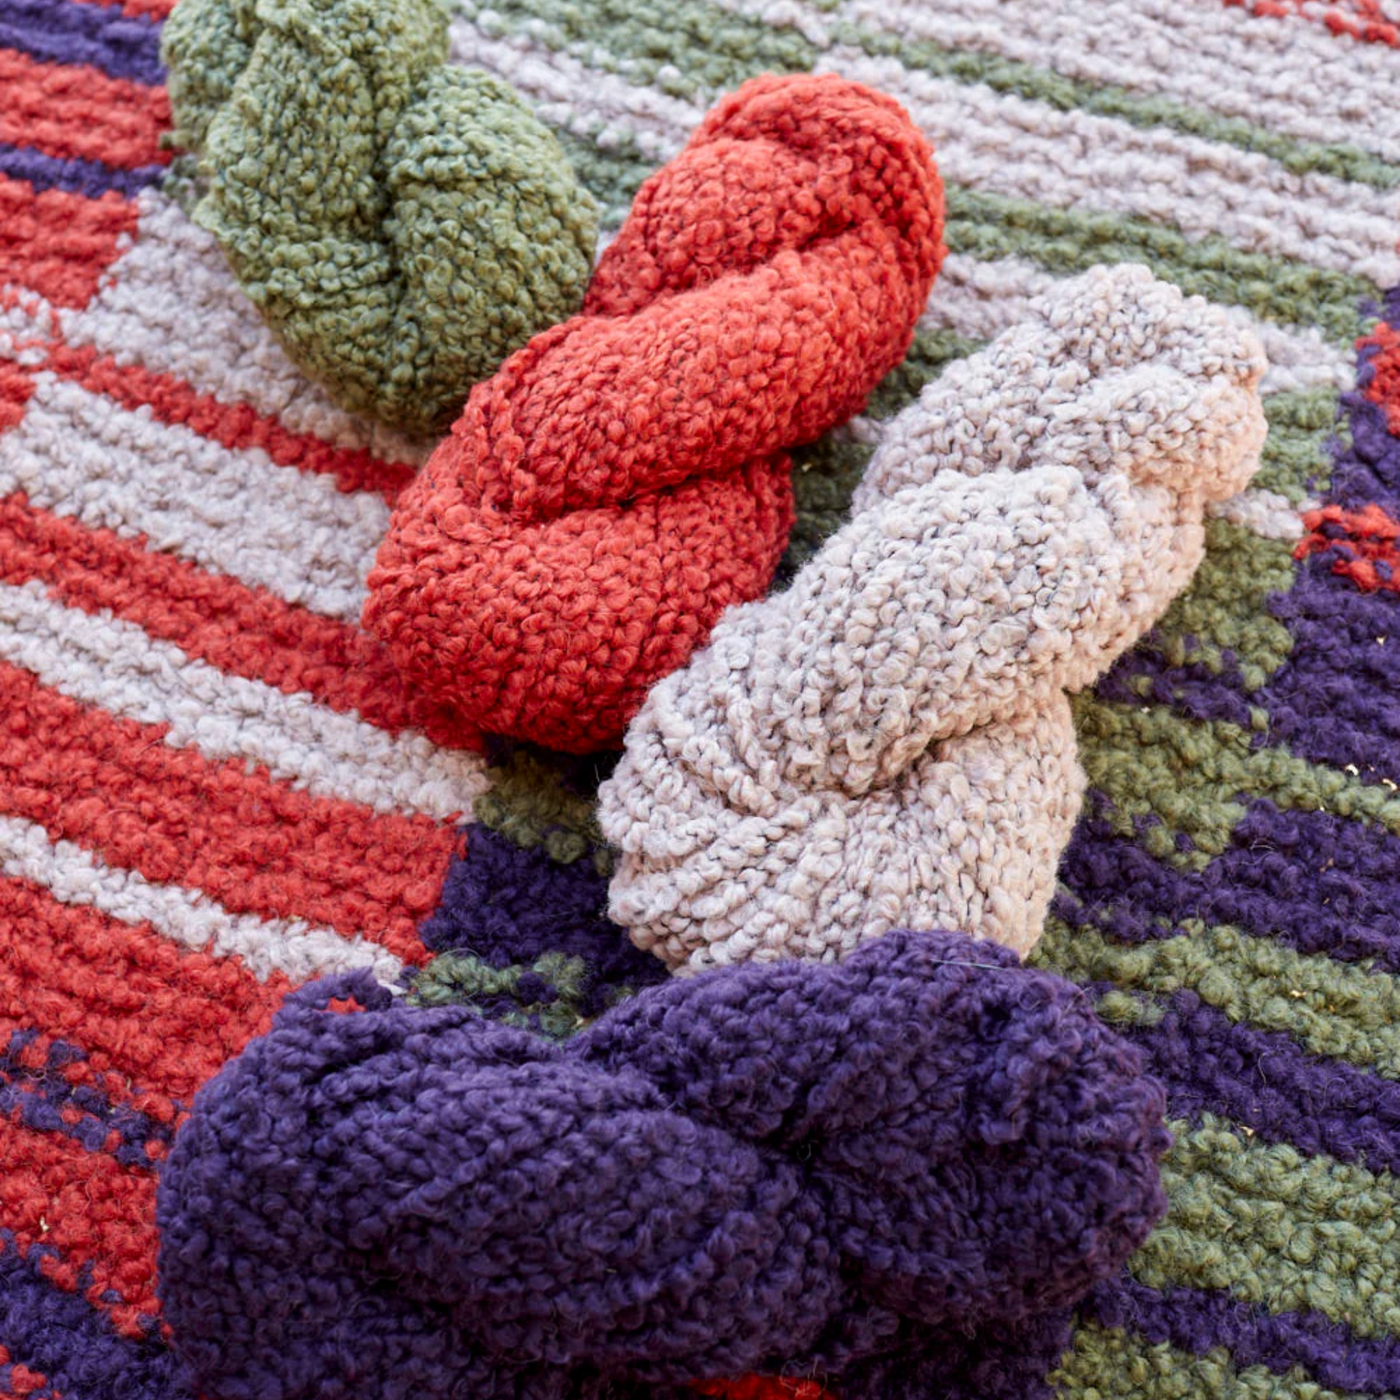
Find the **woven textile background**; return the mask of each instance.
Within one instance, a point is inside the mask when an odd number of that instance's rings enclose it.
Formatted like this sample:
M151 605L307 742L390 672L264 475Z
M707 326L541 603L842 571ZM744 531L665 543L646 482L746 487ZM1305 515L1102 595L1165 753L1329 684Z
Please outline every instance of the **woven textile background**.
M642 177L677 151L714 97L761 70L835 69L895 94L931 136L949 193L948 257L909 358L851 427L799 453L799 517L788 568L832 529L885 420L946 364L1012 323L1035 292L1096 262L1135 261L1250 318L1268 349L1269 448L1254 489L1211 523L1208 562L1156 633L1077 708L1091 797L1062 870L1063 890L1036 961L1085 983L1168 1084L1176 1144L1164 1165L1173 1210L1123 1278L1095 1294L1044 1393L1082 1400L1318 1400L1400 1392L1400 631L1400 230L1400 12L1371 0L570 0L462 0L454 55L510 79L554 128L615 229ZM608 859L591 824L589 795L603 766L520 750L478 755L440 750L379 648L357 629L365 578L394 497L429 448L356 423L294 373L205 236L187 220L188 175L159 144L170 119L157 55L164 0L0 0L0 1397L65 1400L187 1400L156 1320L153 1205L158 1168L193 1091L267 1022L288 987L331 968L431 964L423 985L559 1035L659 970L602 920Z

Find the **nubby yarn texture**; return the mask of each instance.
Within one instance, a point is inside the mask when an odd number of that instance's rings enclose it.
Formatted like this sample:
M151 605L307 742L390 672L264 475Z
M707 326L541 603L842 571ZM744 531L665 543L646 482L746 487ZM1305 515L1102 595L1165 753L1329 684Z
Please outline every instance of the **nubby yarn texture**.
M629 217L598 265L580 316L538 336L470 395L462 417L399 502L373 572L363 620L390 648L407 679L489 733L525 738L573 753L616 743L652 683L685 662L727 606L761 596L774 575L793 517L788 448L810 441L862 409L873 387L904 357L942 256L943 195L929 145L896 102L843 78L756 78L715 106L678 157L642 185Z
M1207 304L1133 266L1095 270L1032 305L1027 320L951 368L890 424L853 498L853 517L798 574L790 589L726 614L688 668L658 684L628 731L626 756L599 794L600 828L622 855L611 885L610 913L639 943L679 970L788 956L830 959L893 927L953 927L1027 954L1039 935L1084 788L1068 694L1090 685L1155 622L1193 575L1205 551L1204 509L1239 492L1257 470L1266 427L1257 389L1266 364L1257 340Z
M209 1218L234 1268L182 1277L189 1327L229 1310L229 1346L255 1348L262 1315L294 1356L364 1400L394 1396L397 1374L372 1362L418 1325L393 1312L379 1333L335 1300L384 1309L385 1259L411 1280L400 1306L436 1321L447 1283L487 1288L497 1311L415 1337L466 1352L466 1394L605 1400L1395 1400L1400 1388L1400 489L1400 48L1374 0L451 0L445 67L515 91L597 203L600 245L617 240L643 187L679 157L698 172L606 287L645 316L816 255L805 202L870 179L870 246L898 252L880 190L924 188L913 129L937 152L947 250L905 352L845 424L786 451L764 510L793 517L774 581L786 590L837 531L928 491L931 482L871 471L945 453L963 503L988 479L1037 471L1002 469L998 432L1052 337L1042 313L1093 267L1139 264L1264 346L1259 396L1269 430L1249 485L1205 509L1204 554L1192 579L1136 644L1069 702L1085 789L1038 942L1018 968L997 942L894 928L838 957L786 957L677 976L606 915L621 856L599 830L596 792L622 759L492 739L444 706L469 654L406 672L361 620L377 548L433 446L340 404L293 360L197 211L216 177L176 151L161 44L171 0L0 0L0 1398L19 1400L214 1400L175 1352L159 1296L157 1202L174 1151L211 1162L242 1113L223 1195L185 1171L175 1217ZM808 1351L685 1382L604 1373L589 1352L634 1342L618 1299L635 1296L662 1358L693 1360L701 1307L746 1350L781 1333L785 1276L756 1249L786 1191L830 1253L801 1274L820 1299L849 1290ZM761 74L888 93L908 118L867 99L849 128L903 133L828 164L780 135L732 139L710 173L687 144L715 106ZM1139 1226L1095 1191L1094 1148L1067 1097L1148 1112L1146 1080L1166 1090L1165 1215L1126 1260L1107 1233L1059 1256L1091 1200L1110 1232ZM275 47L306 92L301 132L246 152L261 177L334 113L377 60L330 52L344 6L237 6L254 57ZM946 1167L926 1198L965 1208L956 1164L965 1150L998 1210L970 1214L961 1295L930 1309L928 1255L873 1254L893 1234L936 1245L935 1219L900 1225L904 1130ZM498 577L524 587L536 538L569 538L610 588L625 496L510 522L522 559ZM596 1198L674 1204L676 1276L656 1227L628 1255L575 1177L547 1175L556 1127L608 1171ZM763 1293L753 1319L721 1291L696 1225L712 1202ZM740 522L683 549L678 613L707 600L698 568L771 547ZM993 1109L930 1122L939 1086L905 1105L892 1075L911 1055ZM1080 411L1118 371L1106 363L1039 387L1071 421L1040 433L1092 442ZM416 1176L430 1156L468 1180L474 1163L494 1220L447 1208ZM566 1267L570 1357L556 1365L526 1352ZM716 803L682 766L657 802L727 824L746 794ZM896 718L910 672L865 667L886 631L878 613L854 676L861 703L883 686ZM731 268L740 213L755 229L797 218L795 245ZM516 623L491 631L497 665L548 679L552 664ZM492 1125L524 1106L487 1148L460 1131L450 1091L468 1080ZM999 1193L1037 1160L1040 1118L1067 1177L1010 1202ZM266 1173L250 1145L266 1144L307 1224L244 1192ZM681 731L725 756L743 725L685 709ZM462 268L503 248L521 286L531 277L510 225L455 255ZM1003 768L966 768L969 811L996 817ZM839 699L817 686L809 748L845 737ZM234 1064L206 1136L197 1094L247 1049L283 1077ZM1123 1182L1131 1112L1103 1114L1107 1174ZM379 175L362 184L392 258L394 193ZM676 293L666 249L723 254ZM909 1027L919 998L948 1010L946 1047ZM776 767L799 749L761 730L740 757ZM385 0L356 32L367 46L397 28L406 11ZM944 416L902 415L947 377L962 388ZM828 751L802 783L847 813ZM1015 1290L1033 1267L1064 1300L1042 1311ZM688 221L685 198L726 190L723 219ZM480 185L482 218L507 210L515 180ZM881 958L897 996L850 999ZM576 749L597 737L569 724L562 687L550 727ZM580 239L575 297L536 325L578 309L593 243ZM541 1211L533 1228L508 1209L517 1176ZM1108 416L1130 446L1163 415ZM655 491L661 502L708 476L696 445L682 481ZM620 587L601 613L622 634L635 598ZM735 852L696 883L733 893ZM1026 365L986 355L1022 326ZM710 999L736 978L756 1016ZM357 105L343 123L358 154L370 111ZM286 1332L299 1295L322 1329ZM572 1273L588 1246L619 1272ZM647 1152L619 1160L619 1120ZM748 1106L790 1105L773 1131ZM695 894L687 922L726 917ZM281 247L283 191L264 210ZM811 178L769 175L789 154ZM619 340L633 313L598 318Z
M1167 1144L1160 1087L1140 1074L1140 1056L1100 1023L1081 990L958 935L891 933L837 967L753 966L651 988L560 1045L486 1019L471 1006L407 1007L363 974L329 980L292 996L269 1033L202 1090L160 1179L161 1289L166 1316L200 1386L225 1400L359 1400L368 1381L386 1399L568 1400L671 1393L670 1383L777 1364L843 1370L879 1351L910 1322L965 1335L1053 1314L1118 1269L1164 1210L1156 1163Z
M217 237L246 293L272 325L293 360L346 408L424 435L447 426L471 389L536 332L576 311L588 280L596 233L596 204L575 178L556 140L507 84L487 74L448 65L448 15L437 0L183 0L163 32L162 55L169 68L175 143L197 152L208 186L194 217Z

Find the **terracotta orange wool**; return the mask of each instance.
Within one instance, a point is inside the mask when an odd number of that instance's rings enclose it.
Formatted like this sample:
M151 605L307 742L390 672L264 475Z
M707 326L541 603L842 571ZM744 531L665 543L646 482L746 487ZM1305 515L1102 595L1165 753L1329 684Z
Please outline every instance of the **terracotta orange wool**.
M688 660L727 605L760 596L771 581L793 517L787 448L814 439L860 410L873 386L903 358L944 252L942 189L928 143L893 99L835 76L762 77L746 84L712 110L681 154L642 185L623 229L600 261L580 315L537 336L473 391L450 435L400 500L371 578L364 623L387 642L406 678L483 729L577 752L617 743L650 685Z

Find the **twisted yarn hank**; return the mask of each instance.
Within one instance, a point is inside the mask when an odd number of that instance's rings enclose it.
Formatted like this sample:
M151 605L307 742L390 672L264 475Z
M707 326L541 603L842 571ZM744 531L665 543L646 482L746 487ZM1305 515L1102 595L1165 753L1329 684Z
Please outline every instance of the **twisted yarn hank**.
M571 172L558 142L502 80L448 64L447 15L434 0L182 0L165 26L162 47L179 144L198 152L210 185L194 216L217 237L242 285L299 367L326 387L341 406L414 433L436 432L458 411L469 389L536 332L576 311L587 283L596 233L596 206Z
M599 794L599 825L622 853L611 886L611 916L675 970L785 956L832 959L892 927L956 927L1027 953L1038 936L1084 788L1067 692L1082 689L1143 634L1187 583L1204 553L1204 507L1237 493L1256 470L1266 427L1256 388L1266 366L1258 343L1223 313L1132 266L1090 272L1033 306L1030 319L951 368L893 423L853 500L854 518L801 570L789 591L729 613L689 668L660 683L631 727L623 760Z
M775 1357L848 1365L910 1323L964 1332L1053 1314L1119 1267L1164 1209L1156 1162L1167 1145L1161 1092L1076 988L957 935L890 933L837 966L756 965L652 988L559 1047L454 1006L414 1011L359 973L294 993L271 1030L201 1092L160 1179L161 1298L178 1347L200 1385L229 1400L398 1396L533 1400L605 1396L612 1379L655 1385L739 1372Z
M473 392L450 437L400 499L371 577L364 623L387 642L406 677L484 729L576 753L616 743L651 684L686 661L727 605L760 596L772 578L793 516L787 447L811 440L858 411L880 378L903 358L942 256L942 191L927 142L893 100L838 77L756 78L717 105L679 156L645 183L622 230L599 263L581 315L537 337Z

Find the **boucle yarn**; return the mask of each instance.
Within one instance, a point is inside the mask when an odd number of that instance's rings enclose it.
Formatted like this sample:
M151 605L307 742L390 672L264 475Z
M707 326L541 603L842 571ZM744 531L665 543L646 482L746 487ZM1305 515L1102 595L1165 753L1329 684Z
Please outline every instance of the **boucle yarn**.
M471 389L536 332L576 311L587 283L596 235L596 205L573 174L557 141L505 81L448 64L448 13L434 0L183 0L162 32L177 144L197 151L209 185L193 216L216 235L241 283L299 367L323 384L342 407L424 435L444 427Z
M227 1400L359 1400L368 1381L377 1397L545 1400L616 1395L612 1380L659 1385L738 1372L774 1359L857 1362L910 1322L966 1334L993 1324L1017 1327L1064 1308L1118 1268L1164 1210L1156 1162L1168 1145L1161 1090L1077 988L958 935L896 932L838 966L756 965L651 988L560 1045L483 1018L473 1006L410 1008L364 973L345 974L291 995L268 1033L201 1090L160 1177L161 1299L177 1344L199 1385Z
M903 358L942 256L942 191L928 144L895 102L854 82L832 77L756 78L716 105L680 155L642 185L626 223L599 263L580 316L537 337L473 392L451 435L400 499L373 572L363 621L388 643L406 678L489 732L523 737L576 753L616 743L652 683L685 662L727 606L762 595L779 561L793 516L787 448L813 439L860 410L880 378Z
M622 764L600 791L599 824L622 854L611 887L611 912L639 945L686 971L753 958L834 958L895 926L957 927L1025 954L1037 939L1084 788L1067 692L1085 688L1146 631L1190 579L1204 553L1204 507L1239 492L1255 471L1266 428L1256 389L1266 364L1256 339L1218 310L1132 265L1092 271L1032 305L1028 319L946 373L890 426L853 500L855 515L783 592L727 614L689 668L660 683L631 727Z

